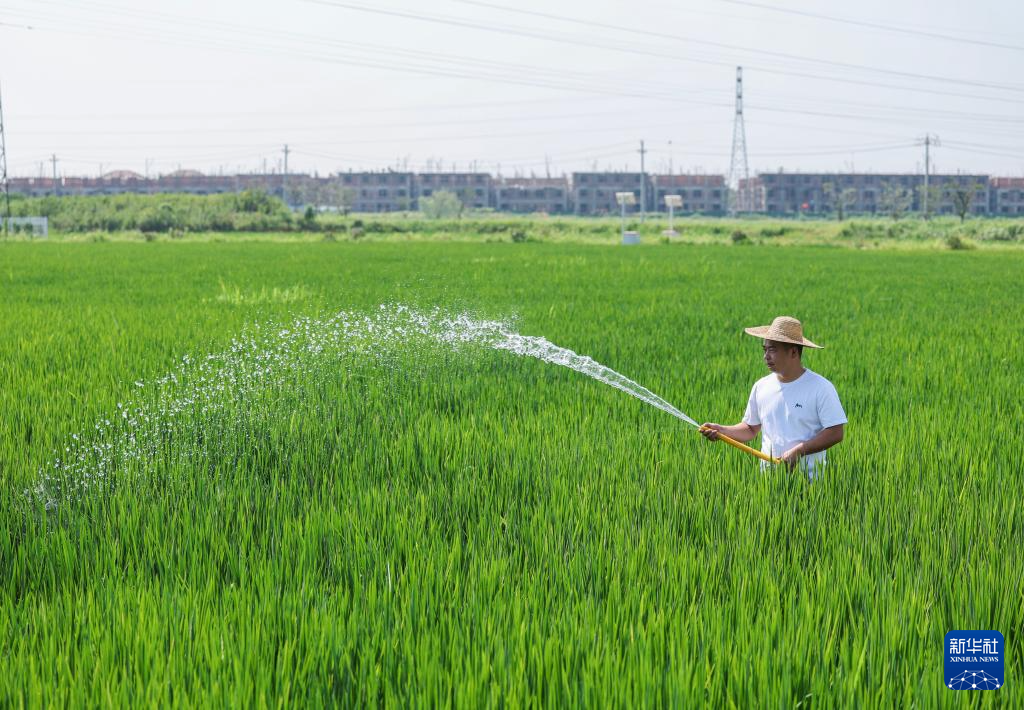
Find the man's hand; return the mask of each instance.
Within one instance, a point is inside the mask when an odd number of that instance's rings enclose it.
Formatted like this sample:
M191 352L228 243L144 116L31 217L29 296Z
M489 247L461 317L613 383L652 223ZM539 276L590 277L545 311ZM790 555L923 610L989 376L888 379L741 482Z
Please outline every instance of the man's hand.
M797 465L801 457L804 453L804 443L802 442L786 451L781 457L782 462L786 464L789 470L792 471Z
M717 441L719 437L719 433L723 428L722 426L716 423L703 423L700 428L700 433L710 441Z

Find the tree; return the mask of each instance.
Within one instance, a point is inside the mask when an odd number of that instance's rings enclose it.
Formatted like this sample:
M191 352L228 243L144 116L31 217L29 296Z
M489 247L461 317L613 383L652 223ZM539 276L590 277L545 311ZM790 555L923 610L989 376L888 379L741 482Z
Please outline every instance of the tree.
M839 190L832 182L824 183L822 187L827 206L836 212L837 220L842 221L846 215L848 209L856 203L857 193L856 188L847 188Z
M448 191L443 190L435 192L429 196L419 198L419 209L425 216L435 219L448 218L460 216L464 207L463 203L455 193Z
M313 205L308 205L305 210L303 215L300 220L300 228L311 231L316 229L317 223L317 212Z
M321 185L319 192L319 197L322 206L330 207L342 214L347 215L351 210L355 202L356 193L354 189L345 186L336 180L332 180Z
M882 211L890 216L895 220L901 219L909 209L911 205L911 194L909 190L901 187L897 184L886 182L882 188L881 203Z
M926 190L923 184L918 187L918 194L922 209L922 215L925 220L929 219L936 213L943 198L943 191L941 185L930 184ZM927 209L924 208L927 204Z
M302 203L308 206L313 206L316 212L320 212L321 208L327 203L328 193L326 184L314 178L305 182L303 186L303 196Z
M286 191L285 200L289 207L295 206L296 207L301 206L307 198L307 190L305 185L297 179L293 177L288 183Z
M472 208L475 204L476 194L473 188L469 187L465 187L457 193L462 204L462 208L459 212L460 219L463 211L467 205Z
M960 218L962 224L971 208L977 194L983 190L983 186L977 183L972 183L959 185L952 191L952 199L955 212Z

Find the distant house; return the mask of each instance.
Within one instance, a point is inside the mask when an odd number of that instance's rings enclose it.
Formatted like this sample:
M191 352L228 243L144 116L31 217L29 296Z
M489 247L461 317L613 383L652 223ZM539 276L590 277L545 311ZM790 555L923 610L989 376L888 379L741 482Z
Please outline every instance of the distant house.
M438 191L445 191L455 193L466 207L477 209L482 209L490 206L493 178L489 173L481 173L433 172L435 173L416 173L413 181L416 199L429 196Z
M621 172L574 172L571 177L574 212L578 215L594 215L619 214L620 208L616 199L616 192L633 192L636 198L636 205L626 208L628 212L641 212L642 191L650 202L651 191L648 185L641 189L644 179L643 173Z
M990 185L990 209L992 214L996 216L1019 216L1024 215L1024 177L1011 178L1007 177L992 178Z
M667 211L664 198L668 195L679 195L682 199L682 205L680 209L682 213L697 213L713 215L720 215L726 211L728 194L724 176L718 175L656 175L651 178L653 190L653 209L657 211Z
M356 212L389 212L411 210L414 205L414 174L406 172L382 171L380 172L357 172L341 173L335 178L342 186L350 191L351 209Z
M569 212L570 197L568 179L563 178L518 178L496 179L493 184L493 207L499 212L524 213L541 212L551 214L564 214Z

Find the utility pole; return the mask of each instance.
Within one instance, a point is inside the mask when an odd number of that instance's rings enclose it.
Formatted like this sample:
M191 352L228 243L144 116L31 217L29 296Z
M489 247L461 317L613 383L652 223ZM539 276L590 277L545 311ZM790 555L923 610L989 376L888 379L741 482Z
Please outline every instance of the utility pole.
M288 157L290 152L289 146L285 143L283 150L284 157L282 181L282 198L286 204L288 203L287 192L288 161Z
M925 218L927 218L928 212L929 183L930 171L930 134L926 134L924 142L925 146L925 164L924 187L923 205Z
M929 214L929 193L930 171L930 148L932 144L940 145L938 137L926 134L923 142L925 149L925 166L924 179L923 202L923 213L926 220Z
M645 221L646 213L646 192L645 147L644 140L640 139L640 158L641 179L640 190L641 216L640 220L642 224Z
M52 171L54 192L55 196L60 194L59 187L57 181L57 158L55 154L52 154L51 159L52 167Z
M736 95L734 128L732 144L732 153L728 181L729 189L734 190L735 197L732 203L730 211L732 215L736 213L739 200L739 185L741 180L749 182L749 169L745 135L745 128L743 114L743 98L742 67L738 66L736 72Z
M7 164L4 127L2 105L2 96L0 96L0 183L4 193L5 205L5 213L3 223L3 229L5 237L8 233L11 216L9 186L7 170Z

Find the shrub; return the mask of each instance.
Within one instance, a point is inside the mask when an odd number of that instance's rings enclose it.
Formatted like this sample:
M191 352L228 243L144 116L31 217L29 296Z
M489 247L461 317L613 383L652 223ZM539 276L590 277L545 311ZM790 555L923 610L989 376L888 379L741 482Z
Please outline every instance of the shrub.
M947 237L945 241L945 244L948 249L955 250L966 250L973 249L975 245L955 234Z
M248 191L236 194L206 195L171 194L139 195L134 194L35 198L19 199L19 213L49 216L51 229L66 232L139 230L147 232L165 233L173 229L199 231L266 231L291 229L293 221L291 214L281 201L260 191Z
M977 237L984 240L1001 241L1017 241L1024 233L1024 225L1016 224L1009 225L989 227Z
M455 193L448 191L441 190L419 200L420 211L429 218L434 219L460 217L464 208L463 203Z
M317 226L317 215L315 209L311 206L307 206L299 223L299 225L302 229L309 230L315 230Z

